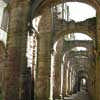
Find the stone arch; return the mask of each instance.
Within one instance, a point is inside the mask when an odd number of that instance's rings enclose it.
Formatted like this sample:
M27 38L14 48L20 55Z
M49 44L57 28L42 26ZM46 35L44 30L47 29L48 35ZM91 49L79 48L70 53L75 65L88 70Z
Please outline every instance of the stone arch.
M59 32L57 37L56 40L57 40L64 36L65 35L67 35L65 33L71 34L72 33L82 33L86 35L87 35L93 39L95 39L95 36L96 32L84 31L86 30L82 31L76 31L78 30L74 31L76 30L72 31L71 30L69 31L65 32L67 31Z
M95 38L95 35L96 31L92 31L91 29L88 29L88 25L85 24L88 23L88 20L84 20L86 21L76 23L74 22L73 21L68 23L70 25L78 26L79 27L78 30L75 26L73 29L69 29L68 31L67 26L66 27L65 26L63 30L59 31L56 32L56 35L55 40L58 40L59 38L64 36L66 31L68 33L76 32L80 32L88 35L93 38ZM44 32L48 33L52 33L51 27L52 25L51 21L52 23L52 17L50 13L50 7L49 9L48 5L45 4L44 8L43 6L40 14L42 16L40 21L39 22L39 27L38 25L40 32L40 33L44 33ZM84 1L86 0L82 1L84 0L78 0L78 2L86 3L86 4L88 3ZM82 26L83 28L84 29L80 28L80 24L82 23L84 25ZM92 26L94 30L95 26L94 24L94 27L91 23L89 27ZM76 2L72 0L68 0L68 1L65 2L71 2L69 1L74 2ZM96 25L95 21L94 22ZM94 6L96 6L95 4ZM60 20L59 21L60 23ZM46 25L43 25L44 24Z
M78 1L74 0L68 0L64 2L79 2L87 4L91 6L96 9L98 8L100 4L99 4L97 0L92 1L94 0L89 1L91 0L76 0ZM53 2L60 3L62 2L60 0L56 0Z
M88 49L86 50L89 50L93 48L93 42L91 41L85 41L87 42L83 41L74 41L75 44L74 45L72 41L71 45L72 43L71 47L70 47L67 49L66 47L65 51L66 51L69 49L69 52L72 48L79 47L84 47ZM71 42L71 41L70 40L70 42ZM88 44L89 44L89 45L88 46Z
M73 44L71 46L67 48L67 46L65 47L64 52L69 51L73 48L76 47L85 47L89 50L93 48L94 46L93 41L92 40L88 41L82 40L84 41L77 40L75 41L64 41L66 42L65 45L68 43L69 43ZM58 40L58 42L56 46L56 51L59 53L63 52L62 51L63 43L63 39L61 40L62 39ZM79 43L80 41L80 45ZM88 44L90 45L87 45Z
M38 6L44 1L42 0L38 3L39 2L35 2L34 2L32 6L33 8L35 4L36 6L36 3L37 3L37 6L33 9L32 14L32 18L39 14L39 12L36 13L36 10L38 10L38 11L42 8L48 6L52 3L57 3L58 4L62 2L59 0L53 0L55 1L51 0L53 1L50 0L48 4L48 1L45 0L43 5L42 6L38 8ZM99 6L100 4L98 0L90 0L92 1L88 0L77 0L77 2L80 2L85 3L91 6L96 9L100 8ZM76 2L76 0L68 0L65 2ZM35 12L35 16L34 14Z
M65 52L64 56L65 55L64 61L65 63L68 62L68 61L74 59L69 57L73 57L74 56L70 54L71 52L70 50L69 52ZM87 61L83 61L85 62L85 66L88 65ZM87 57L87 55L83 53L84 54L80 54L83 56L83 55ZM76 64L75 67L76 70L78 68L76 68L78 64ZM71 62L69 63L74 65L72 61L72 64ZM76 59L75 61L77 61ZM74 67L73 65L72 67ZM80 68L81 68L81 67L80 66ZM90 68L90 67L89 66L89 68Z

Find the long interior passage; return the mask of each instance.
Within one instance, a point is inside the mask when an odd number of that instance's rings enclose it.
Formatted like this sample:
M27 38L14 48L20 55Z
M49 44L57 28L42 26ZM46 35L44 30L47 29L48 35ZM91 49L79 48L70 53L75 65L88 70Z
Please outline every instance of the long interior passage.
M42 0L21 0L23 1L17 0L9 0L10 3L8 4L3 1L1 0L0 3L0 19L0 100L59 100L100 100L100 73L99 75L100 69L100 31L100 17L100 11L98 14L95 7L97 3L93 5L91 2L95 3L95 0L88 0L84 3L85 0L43 0L41 3ZM81 2L75 2L76 1L83 1ZM31 4L35 1L34 5ZM69 1L74 1L72 2L67 2ZM31 13L31 15L28 14ZM2 1L2 5L1 2Z

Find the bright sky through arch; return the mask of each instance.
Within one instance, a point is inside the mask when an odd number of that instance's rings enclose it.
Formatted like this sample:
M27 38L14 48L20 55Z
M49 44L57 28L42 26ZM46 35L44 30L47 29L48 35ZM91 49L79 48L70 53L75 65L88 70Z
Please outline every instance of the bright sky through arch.
M78 2L67 2L66 4L69 6L70 16L69 15L70 19L71 19L77 22L79 21L83 21L89 18L96 17L96 10L91 6L87 4Z

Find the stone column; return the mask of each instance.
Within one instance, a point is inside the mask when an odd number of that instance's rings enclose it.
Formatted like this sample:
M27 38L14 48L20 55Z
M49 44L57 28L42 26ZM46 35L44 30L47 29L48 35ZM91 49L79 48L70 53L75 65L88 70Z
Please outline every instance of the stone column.
M64 66L64 72L63 85L63 96L66 96L66 87L67 81L66 83L67 79L66 81L67 77L66 79L67 75L66 77L67 73L67 69L65 63Z
M56 52L53 51L55 50L52 50L51 55L51 65L50 72L51 70L50 75L50 98L48 99L53 100L53 96L54 86L55 72L54 66L55 62L55 58Z
M72 93L73 93L74 81L74 72L72 70Z
M33 90L34 94L34 98L33 96L34 100L38 100L36 99L37 97L37 84L38 70L38 64L39 58L38 60L39 56L38 58L39 54L38 56L40 47L39 45L40 43L39 37L36 37L36 45L37 47L35 51L36 54L33 54L33 56L36 56L34 57L33 58L33 62L34 60L33 64L34 62L33 67L32 73L34 73L34 78L33 77L34 81L34 84L33 82L34 86L34 92ZM36 57L36 61L35 62L35 57ZM34 72L33 71L34 69Z
M29 0L21 0L23 1L17 0L10 0L10 2L8 6L10 18L8 34L7 47L7 64L8 70L6 74L6 83L5 100L22 100L23 97L23 100L27 100L27 96L26 98L24 87L26 87L22 85L23 81L23 77L24 75L22 74L26 72L27 61L26 56L27 36L27 26L29 7Z
M36 87L35 92L36 96L36 100L48 100L50 96L50 75L51 59L51 51L52 47L51 49L52 46L51 46L53 38L52 36L51 27L52 25L51 24L52 20L51 22L52 19L50 6L46 5L42 10L41 8L41 18L39 22L38 28L39 34L39 43L37 43L38 49L38 55L37 60L38 58L37 68L37 72Z
M37 69L37 61L38 61L37 57L38 47L37 48L38 44L36 43L39 43L39 40L35 33L32 34L34 34L33 37L33 49L34 47L33 52L33 56L32 69L32 87L31 92L32 90L31 95L32 93L31 98L31 99L35 100L35 96L36 86L36 81L37 71L36 73Z
M55 56L55 65L54 66L55 70L55 74L54 87L54 98L59 98L60 97L61 83L61 64L62 58L61 60L62 56L61 58L61 53L59 53L57 52Z
M68 73L68 68L66 68L66 83L65 81L66 87L66 95L68 95L68 76L69 78Z
M37 73L36 86L36 92L35 90L36 94L36 100L47 100L49 99L50 91L50 73L51 59L51 38L50 33L40 33L39 44L38 59L38 69Z
M70 70L70 93L71 95L72 83L72 72Z
M4 51L6 51L4 43L1 41L0 42L0 95L4 100L5 93L4 88L5 80L4 82L5 77L5 73L6 69L5 70L6 62L6 52Z
M70 94L70 76L71 78L70 73L71 73L69 68L68 75L68 94Z
M61 65L61 87L60 96L62 100L63 98L63 92L64 80L64 64L62 60Z
M97 36L96 40L97 44L96 42L97 49L97 53L96 62L96 100L100 100L100 9L98 9L97 12Z

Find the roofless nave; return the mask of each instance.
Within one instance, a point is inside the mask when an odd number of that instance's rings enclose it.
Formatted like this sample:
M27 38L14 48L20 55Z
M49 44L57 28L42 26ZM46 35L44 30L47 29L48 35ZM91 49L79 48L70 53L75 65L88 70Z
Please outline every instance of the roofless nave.
M0 96L0 100L49 100L47 99L54 100L100 100L100 1L98 0L4 0L0 0L0 8L2 12L3 17L1 19L0 38ZM70 17L70 6L67 5L67 3L75 3L78 2L82 4L87 5L95 10L96 15L90 18L86 18L85 20L80 21L76 21ZM7 41L6 39L7 36Z

